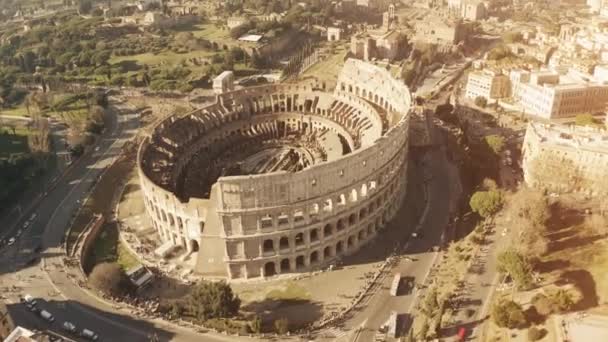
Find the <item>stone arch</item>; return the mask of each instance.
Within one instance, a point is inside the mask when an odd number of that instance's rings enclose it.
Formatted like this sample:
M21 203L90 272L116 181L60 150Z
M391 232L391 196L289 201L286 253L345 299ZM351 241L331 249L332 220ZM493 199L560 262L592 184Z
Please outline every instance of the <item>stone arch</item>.
M264 266L264 277L270 277L276 275L276 270L275 263L273 262L267 262Z
M289 272L290 270L290 263L289 259L282 259L280 263L280 272L282 273Z
M172 227L175 227L175 221L173 215L170 213L167 214L169 223Z
M333 251L331 246L326 246L323 251L323 255L324 259L325 259L329 258L333 256Z
M355 237L352 235L348 237L347 242L347 248L349 248L349 249L354 246L355 241Z
M361 190L361 197L366 197L368 193L368 188L366 183L362 184L361 188L360 192Z
M300 246L304 244L305 243L304 238L304 234L301 232L296 234L294 239L295 245L296 246Z
M367 207L366 209L365 207L361 209L359 213L359 217L360 219L364 219L367 215Z
M167 216L164 210L165 209L161 209L161 213L162 219L166 224L167 221Z
M331 199L326 199L324 203L324 211L328 211L329 212L333 210L333 203Z
M350 196L350 201L352 202L356 202L358 199L358 195L356 189L352 189Z
M346 198L345 194L340 194L337 200L337 205L346 205Z
M311 243L314 242L319 241L319 238L318 229L314 228L316 229L312 229L309 234L309 240Z
M333 226L329 223L327 223L324 227L323 231L324 237L328 237L332 235L333 233Z
M337 231L343 231L341 230L345 229L345 226L344 221L341 217L337 222Z
M282 237L281 236L279 243L279 249L281 250L290 248L289 240L288 237L284 237L286 236Z
M317 251L313 251L310 255L310 264L314 264L319 262L319 252Z
M343 253L344 251L344 242L342 241L338 241L336 245L335 252L337 254Z
M358 240L361 241L365 240L366 234L365 230L363 229L361 229L358 234Z
M349 215L349 219L348 220L349 226L351 226L355 224L356 224L357 220L357 215L354 213L353 213Z
M269 252L274 252L274 241L271 239L265 239L263 243L263 251L264 253Z
M300 269L305 267L305 259L303 255L299 255L298 257L297 255L295 262L296 260L296 269Z
M198 252L199 250L199 245L198 241L191 239L193 240L189 240L190 248L191 251L194 252Z

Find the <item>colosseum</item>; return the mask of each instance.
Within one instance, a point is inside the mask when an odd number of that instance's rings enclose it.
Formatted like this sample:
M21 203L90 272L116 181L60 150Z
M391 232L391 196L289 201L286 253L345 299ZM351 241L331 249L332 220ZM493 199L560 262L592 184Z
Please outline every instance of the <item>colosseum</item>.
M608 194L608 131L596 128L530 123L527 128L523 146L523 156L522 165L525 181L529 186L546 189L555 192L579 192L593 195Z
M402 202L405 192L411 99L409 90L403 83L393 78L387 70L361 61L350 59L345 64L332 91L313 81L273 84L247 88L218 95L214 104L187 114L170 116L158 124L140 146L138 156L138 171L146 209L163 243L179 246L196 255L195 271L201 275L231 279L248 279L313 270L355 252L374 237L395 214Z

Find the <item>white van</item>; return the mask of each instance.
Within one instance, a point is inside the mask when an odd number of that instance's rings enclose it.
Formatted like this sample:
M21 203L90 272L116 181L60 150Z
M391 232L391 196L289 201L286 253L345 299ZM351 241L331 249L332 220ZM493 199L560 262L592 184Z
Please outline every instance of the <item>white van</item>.
M87 329L83 329L81 333L81 336L93 341L97 341L99 337L97 334L92 331Z
M36 299L32 296L28 294L26 294L23 298L26 303L32 305L36 305L37 303Z
M44 319L51 323L54 322L55 319L51 313L45 310L41 310L43 311L40 311L40 316Z

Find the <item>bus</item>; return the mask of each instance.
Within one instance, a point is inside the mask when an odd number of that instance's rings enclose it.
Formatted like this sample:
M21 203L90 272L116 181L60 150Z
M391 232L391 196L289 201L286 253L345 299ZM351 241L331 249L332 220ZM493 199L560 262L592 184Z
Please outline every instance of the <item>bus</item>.
M397 296L401 280L401 275L402 274L399 273L395 274L393 281L390 288L390 295L393 296Z

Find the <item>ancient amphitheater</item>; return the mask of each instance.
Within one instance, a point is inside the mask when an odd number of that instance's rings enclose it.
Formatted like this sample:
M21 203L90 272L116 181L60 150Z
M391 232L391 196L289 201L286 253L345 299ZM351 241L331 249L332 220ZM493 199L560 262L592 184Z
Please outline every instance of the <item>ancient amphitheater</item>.
M353 59L347 61L332 92L312 81L258 86L219 95L214 104L187 114L169 117L157 125L139 148L138 169L146 209L163 243L183 246L190 252L196 252L196 271L202 275L239 279L267 277L283 273L307 271L327 265L339 257L353 253L375 236L394 215L402 202L405 187L411 98L408 88L390 75L387 70Z

